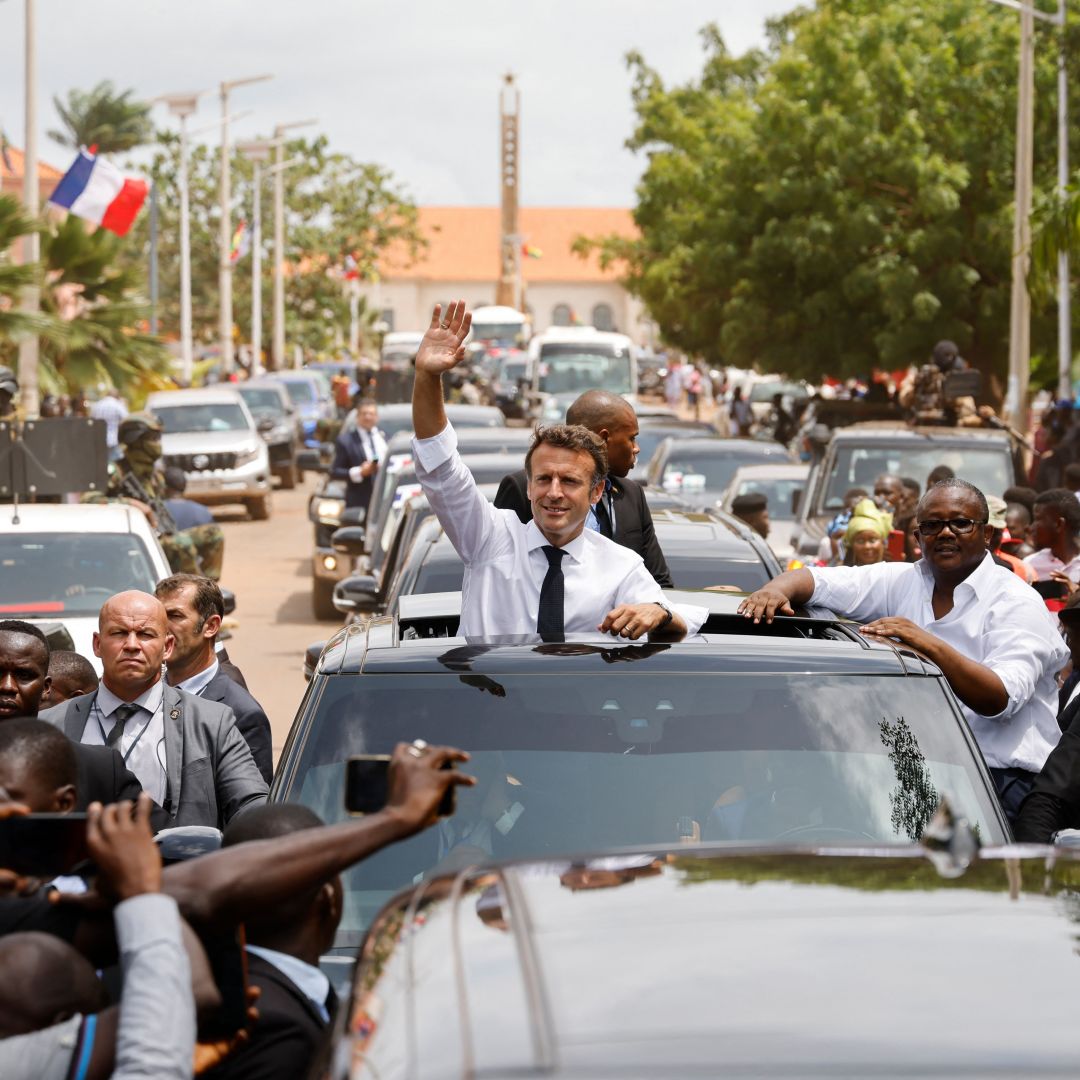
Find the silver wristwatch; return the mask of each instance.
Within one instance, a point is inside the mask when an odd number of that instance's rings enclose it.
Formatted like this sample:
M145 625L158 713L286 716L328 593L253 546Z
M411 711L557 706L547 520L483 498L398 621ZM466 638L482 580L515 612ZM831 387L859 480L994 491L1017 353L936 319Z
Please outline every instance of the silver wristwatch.
M653 602L665 612L665 617L663 621L654 628L654 630L660 630L666 628L671 622L673 618L673 611L666 603L659 601Z

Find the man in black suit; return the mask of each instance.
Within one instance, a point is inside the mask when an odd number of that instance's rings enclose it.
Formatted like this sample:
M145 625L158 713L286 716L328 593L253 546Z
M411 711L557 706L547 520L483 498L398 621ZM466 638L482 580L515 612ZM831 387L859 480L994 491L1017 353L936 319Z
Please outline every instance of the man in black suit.
M1061 829L1080 828L1080 683L1073 680L1071 689L1059 712L1058 721L1063 733L1058 744L1050 754L1022 805L1014 831L1017 841L1048 844L1053 834ZM1075 591L1058 614L1072 658L1073 672L1080 671L1080 591Z
M346 481L345 508L363 507L366 511L372 495L375 475L379 463L386 455L386 439L377 427L378 412L376 403L369 400L359 400L356 409L356 426L339 436L335 443L335 453L330 472L332 478Z
M46 638L37 626L17 620L0 621L0 721L18 718L36 718L41 708L50 704L50 649ZM127 769L119 752L109 747L84 746L73 743L77 775L75 786L76 797L72 809L84 811L93 800L106 804L124 799L135 800L142 789L136 775Z
M255 762L268 785L272 782L273 764L271 728L266 714L254 697L221 669L214 644L224 613L224 602L219 586L209 578L188 574L176 574L164 579L156 586L155 595L164 604L170 629L175 639L173 651L166 662L168 684L207 700L219 702L233 710L237 728L248 744Z
M585 426L605 443L609 470L603 494L594 506L586 525L640 555L653 578L664 588L671 588L673 584L668 566L656 537L650 511L641 485L624 479L633 467L638 451L636 443L639 428L636 415L630 404L621 396L602 390L590 390L581 395L567 410L566 424ZM495 508L514 510L524 524L533 518L527 490L527 475L523 469L503 477L495 499Z
M246 1042L204 1076L218 1080L261 1080L265 1077L299 1077L309 1074L338 1002L329 980L319 969L319 957L331 947L342 914L343 894L340 878L336 877L314 890L303 889L287 902L270 905L260 914L245 921L249 982L260 989L257 1019ZM260 807L234 820L224 832L222 848L257 840L270 840L324 825L316 814L301 804L287 803Z

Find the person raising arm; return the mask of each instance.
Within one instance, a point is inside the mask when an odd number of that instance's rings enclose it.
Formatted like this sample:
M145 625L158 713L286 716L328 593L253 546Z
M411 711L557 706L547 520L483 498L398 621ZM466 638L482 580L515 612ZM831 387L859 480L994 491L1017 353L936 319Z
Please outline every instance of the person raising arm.
M446 418L441 377L464 359L463 345L472 321L463 301L450 303L443 318L438 304L417 354L413 394L414 454L417 477L439 521L465 565L460 634L470 637L536 634L551 642L599 632L634 640L649 634L650 640L672 640L697 631L706 616L705 608L667 606L660 588L636 553L585 527L589 512L603 494L608 465L603 442L584 426L554 425L538 429L526 456L527 492L534 519L524 524L512 510L498 510L485 499L456 451L456 437Z

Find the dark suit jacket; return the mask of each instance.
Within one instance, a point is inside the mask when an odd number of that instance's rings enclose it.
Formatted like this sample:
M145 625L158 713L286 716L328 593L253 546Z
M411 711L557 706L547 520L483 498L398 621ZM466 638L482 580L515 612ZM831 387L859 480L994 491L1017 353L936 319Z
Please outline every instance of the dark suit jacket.
M339 436L335 443L335 452L330 471L331 477L346 481L346 491L345 504L346 508L361 507L366 509L370 501L374 484L374 473L356 484L349 477L349 469L364 464L368 459L358 428L354 428L344 434Z
M248 952L249 982L261 990L257 1006L259 1016L248 1041L218 1066L202 1075L209 1080L264 1080L271 1077L301 1078L307 1076L324 1040L327 1026L309 999L280 971L261 957Z
M89 803L96 801L106 804L127 799L134 801L143 789L137 777L125 765L121 755L115 748L93 745L85 745L73 740L77 767L77 779L76 784L77 800L76 811L85 811Z
M203 700L165 684L164 689L164 731L167 783L166 811L170 827L193 824L222 828L239 812L265 802L268 789L236 724L231 710L216 702ZM58 726L73 742L80 742L96 696L96 692L68 700L40 713L40 718Z
M1049 756L1031 791L1023 801L1014 831L1016 839L1021 842L1048 843L1053 833L1066 828L1080 828L1080 696L1059 715L1059 722L1065 729L1058 744Z
M642 486L636 482L610 476L615 514L615 530L614 541L640 555L644 561L647 570L662 587L670 589L673 585L669 569L656 537L652 519ZM527 475L523 469L503 477L494 502L496 508L513 510L524 524L532 520L532 510L527 494Z
M267 784L272 783L273 769L272 736L269 720L259 704L248 691L235 682L225 671L220 670L199 695L202 699L218 702L233 710L238 730L246 741L257 766Z

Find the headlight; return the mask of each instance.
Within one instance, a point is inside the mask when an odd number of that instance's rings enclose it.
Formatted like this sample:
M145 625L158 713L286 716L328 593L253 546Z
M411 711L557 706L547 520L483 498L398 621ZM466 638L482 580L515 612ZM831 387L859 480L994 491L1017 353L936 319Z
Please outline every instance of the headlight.
M237 454L236 463L238 466L247 464L256 460L259 455L259 447L255 447Z
M337 568L337 558L332 555L325 555L322 560L324 569L331 572Z
M323 499L318 502L316 509L317 515L320 519L327 518L337 521L340 517L344 505L343 501L339 500Z

